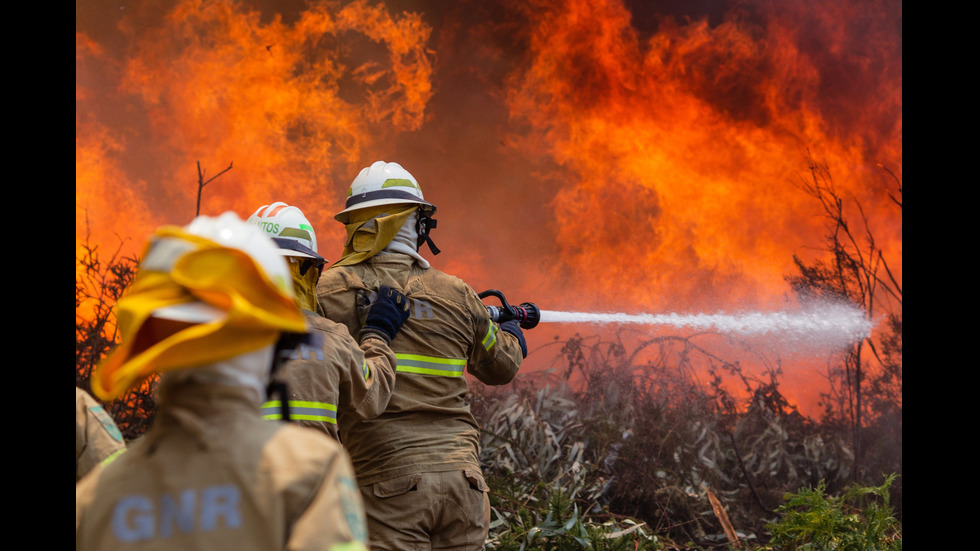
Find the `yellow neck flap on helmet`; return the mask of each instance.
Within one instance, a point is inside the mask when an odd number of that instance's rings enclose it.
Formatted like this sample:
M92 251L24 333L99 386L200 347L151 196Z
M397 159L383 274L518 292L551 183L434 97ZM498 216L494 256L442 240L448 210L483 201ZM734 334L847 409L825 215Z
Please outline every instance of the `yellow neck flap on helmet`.
M143 251L141 266L130 287L117 303L117 319L121 337L120 345L94 370L91 389L102 400L112 400L122 395L151 374L206 365L260 349L276 342L281 333L305 333L306 327L302 313L294 301L290 281L280 275L269 274L248 253L187 232L179 227L168 226L158 229ZM196 305L209 314L202 319L162 314L168 311L193 310Z
M345 225L347 232L347 238L342 256L333 266L353 265L372 257L384 249L399 232L406 220L418 209L418 205L410 204L408 205L381 205L354 211L350 214L350 221Z

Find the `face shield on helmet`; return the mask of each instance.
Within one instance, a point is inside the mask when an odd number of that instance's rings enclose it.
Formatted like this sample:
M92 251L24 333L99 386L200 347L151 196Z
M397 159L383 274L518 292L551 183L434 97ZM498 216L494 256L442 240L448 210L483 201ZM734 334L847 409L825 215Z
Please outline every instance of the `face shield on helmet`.
M306 323L293 298L292 278L286 263L273 242L254 227L230 212L217 217L200 216L185 227L165 226L156 231L144 248L140 265L132 283L116 304L117 318L121 339L119 346L97 367L92 377L92 391L103 400L111 400L123 394L150 374L209 365L237 357L277 343L283 334L306 334Z
M418 216L417 223L418 240L416 248L420 247L422 243L428 243L434 254L440 253L429 236L430 230L436 227L436 221L432 217L438 208L425 200L422 191L415 177L400 165L394 162L375 161L371 166L362 169L349 188L344 210L335 215L335 219L346 225L351 222L352 213L365 209L386 205L402 205L413 204L418 205Z

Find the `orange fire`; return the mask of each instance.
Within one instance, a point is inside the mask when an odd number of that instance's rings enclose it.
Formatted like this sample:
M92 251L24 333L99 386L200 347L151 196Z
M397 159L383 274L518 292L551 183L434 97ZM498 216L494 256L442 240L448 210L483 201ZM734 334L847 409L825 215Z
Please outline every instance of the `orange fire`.
M810 156L828 167L841 194L860 203L900 282L902 246L901 212L888 198L902 172L901 1L743 2L726 13L673 17L638 12L643 3L624 0L538 0L522 3L431 3L429 11L399 12L384 2L310 2L274 13L230 0L177 0L163 13L154 2L112 15L87 6L76 9L76 247L83 241L87 213L92 239L110 249L123 238L133 254L156 225L186 223L195 215L199 161L207 179L232 166L200 190L202 215L234 210L244 217L261 205L280 200L300 206L316 227L321 254L334 261L342 248L343 229L333 218L356 171L377 159L400 162L419 179L427 198L439 206L433 239L443 251L432 264L462 277L478 291L500 288L512 302L533 301L544 310L665 311L701 312L783 307L789 293L784 276L796 274L792 257L817 258L827 230L818 205L799 188ZM527 334L532 349L551 340L557 330L543 326Z
M598 275L603 280L596 306L622 296L651 309L732 308L766 303L786 289L782 276L793 272L792 256L821 245L825 221L796 183L807 171L807 150L830 166L840 191L861 201L891 252L901 256L901 212L885 199L888 174L875 166L882 162L901 170L901 59L847 59L869 52L844 52L859 36L824 36L820 31L841 29L826 17L852 17L870 25L891 14L873 12L883 6L865 5L866 13L846 12L834 3L831 14L783 13L787 3L755 25L744 24L734 15L712 28L703 20L683 25L664 19L655 33L644 40L631 25L630 15L620 1L563 1L560 8L539 1L528 8L531 59L525 70L515 73L508 98L515 114L526 120L532 129L526 141L561 164L565 173L553 199L562 271L582 280L572 287L584 287ZM838 84L799 43L805 34L821 34L832 61L841 60L866 73L847 75L873 85L864 96L825 98ZM837 111L842 100L860 103ZM882 82L890 72L897 80ZM861 83L845 83L852 91Z
M278 16L263 22L261 14L231 1L190 1L177 3L169 13L145 28L132 27L143 20L137 15L119 22L128 47L119 59L104 59L95 38L79 32L76 38L76 212L86 209L99 227L118 228L139 242L160 223L185 224L195 215L197 191L202 193L201 215L234 210L244 217L260 206L279 200L300 205L311 219L328 221L342 201L343 192L335 175L351 173L374 143L393 133L419 129L431 90L431 66L424 47L429 33L417 15L391 16L384 7L356 1L338 10L326 4L312 6L289 25ZM343 230L323 223L320 230L323 243L337 242ZM115 213L99 202L110 194L129 194L126 203L117 202ZM101 174L98 167L126 162L126 168ZM111 70L113 80L107 84L97 78ZM100 114L113 122L88 121ZM230 170L208 183L209 179L230 166ZM196 171L200 161L204 178Z

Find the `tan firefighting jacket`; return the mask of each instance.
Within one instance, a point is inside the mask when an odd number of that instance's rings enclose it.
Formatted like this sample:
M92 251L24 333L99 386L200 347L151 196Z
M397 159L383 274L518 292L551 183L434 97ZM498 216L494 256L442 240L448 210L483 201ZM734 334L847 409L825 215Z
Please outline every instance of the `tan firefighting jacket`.
M178 382L168 385L165 378L161 384L158 414L151 429L113 462L98 467L76 486L76 550L175 549L186 551L202 549L263 550L363 550L366 538L362 504L350 464L339 443L313 430L285 423L263 420L256 400L246 388Z
M285 383L288 396L290 421L322 431L338 440L337 417L338 408L344 410L346 415L361 419L370 419L385 411L394 386L396 359L394 353L383 340L377 337L367 337L359 346L346 327L307 310L303 310L309 329L319 334L322 339L322 347L314 349L303 345L297 348L290 359L277 372L276 379ZM261 405L265 419L282 419L281 400L277 398Z
M361 486L410 473L455 470L479 470L478 426L467 401L467 372L485 384L498 385L511 382L523 358L518 340L491 321L485 306L474 291L462 280L435 269L421 267L408 255L392 253L378 255L355 265L329 268L321 276L317 286L318 302L328 317L346 325L354 336L362 326L355 303L357 290L374 291L384 284L403 291L410 300L411 315L390 344L397 356L397 376L394 391L385 413L372 420L349 419L342 415L340 421L340 436L352 460Z
M76 386L76 482L101 462L124 450L126 446L122 435L113 419L98 401L88 393Z

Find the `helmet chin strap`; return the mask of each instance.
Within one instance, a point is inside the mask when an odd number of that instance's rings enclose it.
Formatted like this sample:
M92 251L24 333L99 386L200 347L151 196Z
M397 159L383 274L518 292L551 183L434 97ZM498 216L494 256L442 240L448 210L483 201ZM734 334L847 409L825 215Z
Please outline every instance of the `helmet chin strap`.
M433 255L438 255L441 251L434 243L428 233L437 226L437 221L434 219L424 214L421 206L418 210L417 230L418 236L417 249L421 248L422 244L427 243Z

